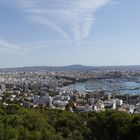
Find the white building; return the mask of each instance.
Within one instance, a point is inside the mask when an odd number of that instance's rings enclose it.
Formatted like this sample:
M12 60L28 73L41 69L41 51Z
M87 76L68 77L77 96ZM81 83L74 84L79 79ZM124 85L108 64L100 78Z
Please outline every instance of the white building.
M140 102L136 104L135 109L136 111L140 111Z
M122 106L123 102L123 100L121 99L116 99L116 106L118 107Z
M6 85L5 84L1 84L0 87L0 89L2 93L5 92L6 92Z
M105 102L104 103L104 107L107 109L114 109L115 111L116 107L116 102L112 101L107 101Z

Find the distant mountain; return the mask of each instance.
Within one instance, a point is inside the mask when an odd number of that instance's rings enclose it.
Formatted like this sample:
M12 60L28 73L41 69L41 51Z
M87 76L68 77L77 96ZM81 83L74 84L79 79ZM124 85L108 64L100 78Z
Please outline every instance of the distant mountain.
M7 68L0 68L0 72L22 72L26 71L29 72L34 71L32 72L45 71L96 71L111 70L138 70L139 72L140 68L140 65L132 66L134 65L130 66L132 65L128 66L93 66L77 65L69 65L67 66L39 66L23 67Z
M94 70L97 68L95 67L90 66L78 65L70 65L66 66L38 66L24 67L9 68L2 68L1 67L0 72L12 72L16 71L14 72L19 71L76 71L74 70L81 71L90 70Z

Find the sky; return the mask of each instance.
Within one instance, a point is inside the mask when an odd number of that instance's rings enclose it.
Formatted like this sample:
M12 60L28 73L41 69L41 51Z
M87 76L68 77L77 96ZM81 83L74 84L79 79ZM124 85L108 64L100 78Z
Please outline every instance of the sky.
M61 66L75 64L79 64L91 66L99 66L122 65L140 65L140 7L140 0L71 0L0 0L0 68L9 67L38 66Z

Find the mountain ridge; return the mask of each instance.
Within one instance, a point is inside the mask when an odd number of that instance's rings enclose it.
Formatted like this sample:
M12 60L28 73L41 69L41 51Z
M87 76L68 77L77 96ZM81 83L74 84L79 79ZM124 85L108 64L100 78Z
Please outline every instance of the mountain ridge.
M75 65L58 66L29 66L21 67L5 68L0 68L0 72L11 72L16 71L14 72L19 71L70 71L75 70L84 71L88 71L103 70L140 70L140 65L128 65L112 66L89 66L78 64L73 64Z

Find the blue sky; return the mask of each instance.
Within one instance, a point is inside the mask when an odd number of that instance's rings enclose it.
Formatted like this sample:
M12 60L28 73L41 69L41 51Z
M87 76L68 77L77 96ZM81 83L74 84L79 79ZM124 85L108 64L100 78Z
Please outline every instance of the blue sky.
M0 0L0 67L16 67L21 66L60 65L79 64L96 66L109 65L140 65L140 54L139 56L140 48L140 1L138 0L65 0Z

